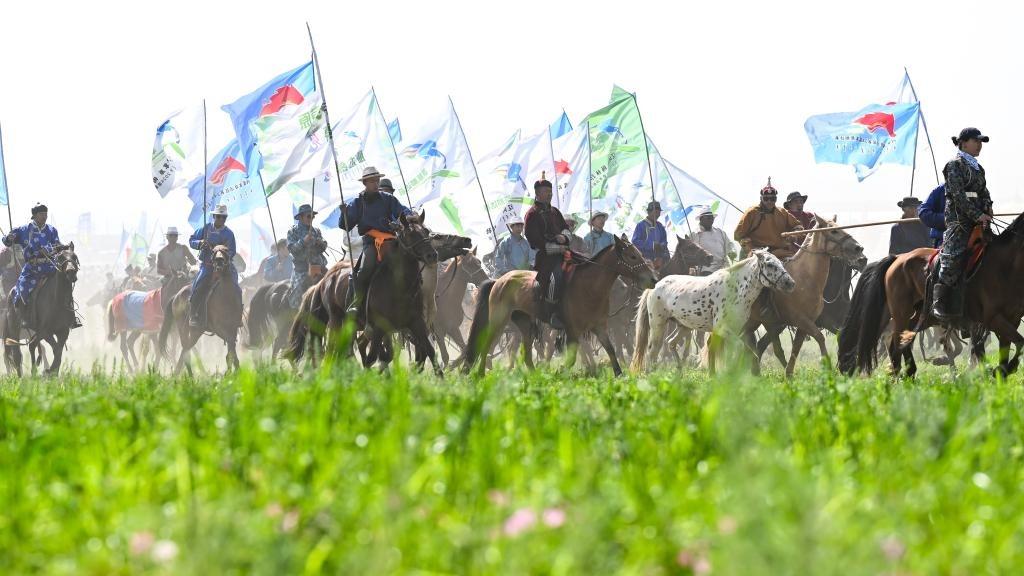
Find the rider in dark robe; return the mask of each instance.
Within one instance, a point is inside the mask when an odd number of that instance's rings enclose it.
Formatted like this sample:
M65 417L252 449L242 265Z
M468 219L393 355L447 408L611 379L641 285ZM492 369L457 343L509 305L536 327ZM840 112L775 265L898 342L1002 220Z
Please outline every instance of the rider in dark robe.
M549 317L552 325L558 329L564 325L557 310L563 288L564 278L562 266L570 242L571 232L559 209L551 205L553 190L551 182L547 181L543 175L534 185L536 199L534 204L525 214L525 235L532 249L536 250L534 266L545 308L542 316Z

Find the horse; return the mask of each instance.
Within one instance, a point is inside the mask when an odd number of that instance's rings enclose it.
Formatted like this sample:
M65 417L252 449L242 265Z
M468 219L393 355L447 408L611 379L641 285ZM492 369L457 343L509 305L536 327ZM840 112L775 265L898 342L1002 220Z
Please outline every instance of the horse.
M932 248L921 248L899 255L891 255L868 266L854 292L851 310L840 332L839 345L839 366L842 373L851 374L858 369L869 374L875 366L874 351L888 319L892 318L892 333L887 347L893 376L898 378L902 372L902 361L906 362L906 377L913 377L917 370L912 345L917 333L933 325L944 325L949 329L970 330L972 335L972 354L981 354L984 330L991 330L999 341L999 362L994 371L1007 376L1018 368L1024 338L1016 331L1024 312L1024 301L1020 297L1019 287L1024 280L1024 216L1019 216L988 243L982 260L973 272L963 280L964 307L963 316L958 322L940 323L930 312L930 299L927 288L930 262L935 258L938 251ZM1014 345L1014 355L1010 357L1010 344Z
M656 359L661 346L664 332L669 320L675 321L684 330L701 330L711 332L707 345L710 373L715 373L715 357L724 335L739 334L749 316L751 307L764 288L790 293L796 284L779 259L766 250L755 250L751 256L731 266L702 277L675 275L662 278L653 289L643 291L635 321L636 336L631 370L636 374L646 370L646 358Z
M441 369L429 339L429 330L426 317L422 281L422 267L437 265L438 254L432 243L429 230L422 225L424 215L422 211L418 220L401 215L399 221L391 224L395 239L384 243L382 258L367 290L366 303L366 321L361 340L360 351L364 367L369 367L378 362L385 369L394 357L391 334L396 331L406 331L416 351L416 364L421 370L425 360L429 358L436 374L441 374Z
M240 368L236 348L238 331L242 324L243 309L241 297L236 287L224 276L228 274L228 266L231 266L227 246L219 245L213 248L211 263L213 274L209 280L212 284L205 304L207 308L205 327L192 327L189 322L189 299L192 293L192 285L186 285L164 304L164 316L159 335L158 346L161 355L167 358L167 341L172 327L176 327L181 345L181 350L174 371L177 375L184 366L191 375L190 352L203 334L208 332L221 338L227 346L226 364L228 370Z
M62 356L71 328L71 323L66 303L73 302L73 292L81 266L72 241L68 246L52 255L52 262L57 270L37 286L31 295L28 307L30 334L28 344L33 373L37 370L42 360L41 343L45 341L50 345L53 357L44 373L50 375L58 373L62 362ZM9 305L5 329L5 360L9 368L13 366L19 377L22 376L20 341L16 340L22 327L21 312L17 306ZM8 296L8 303L14 303L13 289Z
M346 316L352 267L348 261L338 261L329 269L321 280L312 286L305 292L288 331L287 346L280 352L281 356L294 364L299 362L308 351L310 355L310 364L317 366L317 352L331 353L333 357L339 355L343 347L335 340L340 337Z
M163 318L163 307L164 295L172 296L189 282L189 275L184 272L178 272L171 276L165 285L147 292L137 291L127 291L117 294L107 305L107 340L112 341L119 336L119 346L125 363L130 371L138 371L140 364L135 349L135 343L144 335L148 337L155 351L157 347L157 337ZM155 366L159 366L161 355L155 354ZM143 359L145 363L145 349Z
M421 274L422 290L425 314L428 327L433 334L437 313L436 291L439 285L442 263L466 254L472 246L472 239L462 236L446 234L430 234L430 241L437 254L437 264L433 266L425 266Z
M291 284L290 279L277 282L263 284L256 291L249 303L249 307L244 322L247 334L246 347L252 350L261 350L271 343L271 358L275 358L280 350L284 348L288 337L288 332L297 311L289 306L288 295Z
M784 262L785 269L796 281L796 290L785 294L773 294L767 302L760 300L754 305L743 331L743 337L752 353L751 368L753 374L759 374L761 357L767 346L775 341L786 326L793 326L797 329L788 361L785 365L787 377L792 377L802 345L808 336L812 337L818 345L822 358L828 360L828 353L824 337L816 323L824 306L823 295L829 271L831 258L840 258L856 269L862 269L868 264L862 246L844 230L829 230L816 232L816 228L832 228L836 223L815 215L815 222L800 248L795 255ZM755 343L755 330L764 323L766 334Z
M608 332L608 321L611 289L618 276L625 276L645 288L653 286L656 281L655 272L637 249L624 236L615 238L615 242L589 258L576 257L580 261L567 277L560 306L565 325L565 335L568 348L566 367L571 368L575 363L579 339L590 331L594 333L610 358L614 373L619 376L622 372ZM516 270L508 272L498 279L485 281L480 287L469 337L469 343L463 368L467 373L479 362L479 374L483 374L486 368L486 361L497 335L501 335L510 318L521 332L524 360L529 370L534 368L531 353L533 333L533 319L538 316L539 295L534 271Z
M476 256L476 247L473 250L455 258L439 274L435 296L437 315L433 324L433 334L438 346L443 364L448 366L449 358L446 339L451 338L459 350L460 355L465 353L466 343L462 333L462 325L464 317L463 301L468 285L471 283L478 287L484 282L488 280L488 276L481 262Z

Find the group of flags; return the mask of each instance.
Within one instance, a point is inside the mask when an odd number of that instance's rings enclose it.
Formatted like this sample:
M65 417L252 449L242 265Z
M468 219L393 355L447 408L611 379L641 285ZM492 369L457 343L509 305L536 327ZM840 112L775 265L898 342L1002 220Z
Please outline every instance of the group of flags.
M575 128L565 112L533 133L517 130L499 146L475 161L452 99L435 119L404 135L397 118L387 121L372 89L328 131L325 102L318 87L314 60L269 80L255 90L222 107L230 118L236 135L203 166L201 150L205 151L206 103L173 113L157 130L153 153L153 181L161 196L183 189L193 204L189 223L198 228L211 208L224 203L235 217L267 205L267 197L286 189L295 206L313 196L314 208L327 216L319 223L337 228L341 201L339 186L355 195L362 187L360 177L364 168L371 165L391 177L398 198L413 207L427 210L430 229L474 237L486 254L508 231L508 223L521 219L532 199L532 183L544 176L556 186L554 201L564 214L583 223L597 210L609 213L606 229L612 233L628 232L645 216L648 201L661 202L663 225L680 235L696 229L696 216L707 208L715 212L722 226L730 209L736 207L663 157L645 130L635 95L615 85L607 105L589 114ZM811 116L804 125L817 161L852 165L861 180L883 163L912 164L916 146L920 105L910 89L910 95L848 112Z

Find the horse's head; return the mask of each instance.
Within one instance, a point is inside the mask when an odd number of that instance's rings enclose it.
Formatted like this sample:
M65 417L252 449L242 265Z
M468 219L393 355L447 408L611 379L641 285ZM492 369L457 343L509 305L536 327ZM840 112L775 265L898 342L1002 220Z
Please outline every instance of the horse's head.
M463 255L458 257L459 269L459 273L464 275L467 280L477 286L488 280L489 277L481 261L476 255L478 250L474 247L472 250L466 251Z
M616 260L613 268L621 275L632 280L641 289L653 288L657 281L657 275L637 248L623 235L616 237L613 252Z
M409 216L401 215L398 222L392 223L392 229L402 250L424 264L431 265L438 263L438 253L432 244L430 231L422 224L426 212L422 212L417 216Z
M785 292L791 292L795 289L796 283L792 277L786 270L782 262L776 256L772 254L766 249L753 250L753 257L756 258L758 270L758 279L764 287Z
M676 235L677 241L675 253L673 255L673 259L679 259L688 266L707 266L711 264L713 260L712 254L697 244L689 240Z
M809 234L806 242L809 242L808 246L817 251L824 252L830 256L842 260L856 270L861 271L867 266L867 259L862 245L844 230L831 230ZM830 221L815 215L815 228L830 228L836 226L836 216Z
M228 246L223 245L218 245L213 248L211 262L214 271L219 272L225 270L230 263L229 252Z
M74 249L74 243L70 242L66 248L58 252L54 256L54 261L58 270L72 283L77 282L77 275L80 269L80 263L77 255Z
M431 237L431 243L437 252L439 261L444 261L464 254L472 245L472 241L470 238L451 234L433 234Z

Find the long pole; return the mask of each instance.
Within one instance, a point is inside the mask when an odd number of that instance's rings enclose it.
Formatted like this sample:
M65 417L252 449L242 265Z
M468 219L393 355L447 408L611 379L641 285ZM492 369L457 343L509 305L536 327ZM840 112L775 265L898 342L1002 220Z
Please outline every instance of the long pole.
M7 208L9 223L9 230L13 230L13 221L11 213L10 200L10 188L9 190L6 174L6 166L4 160L4 153L2 133L2 126L0 126L0 174L3 178L3 190L5 191Z
M271 228L275 246L277 242L277 238L271 208L269 202L269 196L266 195L263 185L263 181L261 172L257 169L257 174L260 180L261 185L261 189L264 189L264 192L263 192L266 205Z
M919 131L915 133L915 137L914 152L912 164L912 169L910 183L910 192L909 196L914 196L914 183L916 171L916 162L918 146L919 135ZM919 117L920 115L920 108L919 110Z
M803 235L813 233L850 229L883 225L920 222L920 218L905 218L900 219L884 221L865 223L819 228L814 228L805 230L781 233L781 236L785 236ZM992 216L1017 216L1021 213L1003 213L995 214Z
M464 133L460 120L455 109L454 103L449 95L449 101L452 112L455 117L458 127L466 148L469 159L474 171L474 176L478 184L483 202L490 226L491 234L496 246L497 244L497 232L493 222L483 187L477 172L477 168L473 159L469 145Z
M374 102L374 105L379 113L385 129L390 145L392 149L403 187L407 200L407 204L411 207L411 200L404 175L390 131L385 116L384 116L375 92L375 88L371 86L372 97Z
M203 164L204 168L203 183L203 242L205 243L208 238L208 223L207 219L208 203L208 174L207 125L207 112L205 98L203 100ZM199 253L202 254L202 246Z
M907 81L911 89L912 95L919 105L919 114L926 136L927 141L930 149L936 181L937 185L941 183L939 179L939 172L937 168L937 163L935 157L935 151L931 141L930 136L920 103L920 99L918 97L912 81L910 78L907 68L905 67L905 73Z
M345 230L345 235L348 253L352 269L355 268L354 258L352 254L351 245L351 240L349 234L351 230L347 216L347 208L339 171L336 149L334 145L332 127L329 115L325 92L312 33L308 22L306 22L307 30L310 42L316 78L316 82L320 91L325 119L328 142L331 149L333 162L335 170L337 183L341 200L341 212Z
M558 173L553 147L553 138L551 134L551 127L550 124L547 128L547 133L549 144L550 155L552 162L552 167L554 183L554 193L553 197L555 206L561 209L559 195L559 190ZM561 121L561 116L559 119L559 124ZM563 116L565 113L564 108L563 110Z
M593 206L592 183L592 157L591 136L590 121L586 119L588 164L588 175L587 179L588 185L588 195L589 217L588 223L591 223L593 219Z

